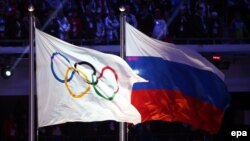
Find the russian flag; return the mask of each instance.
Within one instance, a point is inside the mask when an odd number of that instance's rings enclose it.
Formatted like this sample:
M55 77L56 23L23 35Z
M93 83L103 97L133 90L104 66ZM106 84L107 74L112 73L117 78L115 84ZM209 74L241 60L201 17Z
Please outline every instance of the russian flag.
M227 88L224 82L224 74L202 56L196 52L185 48L151 38L142 33L127 23L126 24L126 51L127 61L132 68L142 77L150 81L146 83L136 83L133 88L131 100L133 105L135 106L142 116L142 121L158 120L170 122L180 122L188 124L194 128L204 130L213 134L219 131L225 110L229 107L230 97L228 93Z

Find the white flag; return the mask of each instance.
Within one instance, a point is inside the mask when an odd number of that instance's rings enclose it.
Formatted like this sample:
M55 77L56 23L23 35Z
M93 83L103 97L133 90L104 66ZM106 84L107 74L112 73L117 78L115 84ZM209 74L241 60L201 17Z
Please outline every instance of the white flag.
M96 121L113 120L120 122L138 123L142 120L140 114L137 110L131 103L131 90L134 83L145 81L141 77L137 76L124 60L117 56L103 53L93 50L75 46L58 39L36 29L35 33L36 35L36 65L37 85L38 107L38 125L39 127L77 121L86 122Z

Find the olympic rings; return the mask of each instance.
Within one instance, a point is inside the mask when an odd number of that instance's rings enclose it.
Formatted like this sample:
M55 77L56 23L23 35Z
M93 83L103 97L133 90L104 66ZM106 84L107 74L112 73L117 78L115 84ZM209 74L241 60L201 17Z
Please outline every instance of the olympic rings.
M101 97L107 100L113 100L113 99L118 92L119 90L118 80L118 76L115 70L109 66L106 66L102 68L101 72L98 77L96 76L97 72L95 67L90 63L86 61L84 61L78 62L74 64L74 67L70 66L67 68L64 79L59 78L57 74L55 72L53 62L54 57L57 55L61 56L63 59L67 61L69 65L71 65L70 60L65 56L62 53L56 52L52 54L51 59L51 69L52 73L56 80L62 83L65 83L65 86L71 96L75 98L80 98L84 96L89 92L91 88L90 86L92 86L93 87L96 94ZM107 70L110 70L114 76L116 81L117 87L114 91L111 96L106 96L99 91L96 86L97 86L99 79L100 79L104 76L104 72ZM68 83L72 80L75 73L79 74L84 80L85 83L86 81L86 85L87 85L85 90L79 94L75 94L70 87ZM76 67L79 65L85 65L90 67L93 71L91 75L91 80L89 80L87 75L78 68ZM71 71L72 71L70 75L69 77L70 70ZM96 77L96 79L93 78Z

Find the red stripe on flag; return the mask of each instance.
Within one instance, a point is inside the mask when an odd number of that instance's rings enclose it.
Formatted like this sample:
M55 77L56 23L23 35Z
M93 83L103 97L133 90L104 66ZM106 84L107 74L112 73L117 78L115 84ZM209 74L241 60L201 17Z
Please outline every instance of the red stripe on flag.
M193 128L202 129L211 133L217 133L220 127L224 112L208 102L204 102L198 99L188 96L186 96L179 91L167 90L133 90L132 95L132 104L137 108L140 113L142 117L142 122L153 120L158 120L170 122L176 121L185 123L191 125Z

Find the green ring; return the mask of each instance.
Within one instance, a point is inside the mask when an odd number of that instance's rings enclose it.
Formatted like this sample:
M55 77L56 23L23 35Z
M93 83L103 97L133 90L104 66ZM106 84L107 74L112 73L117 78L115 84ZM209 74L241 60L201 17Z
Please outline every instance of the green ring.
M115 98L115 94L119 91L113 93L113 95L109 97L106 97L97 90L96 86L92 84L93 87L97 95L105 99L110 101L113 100L114 96ZM92 83L94 80L94 74L92 74Z

